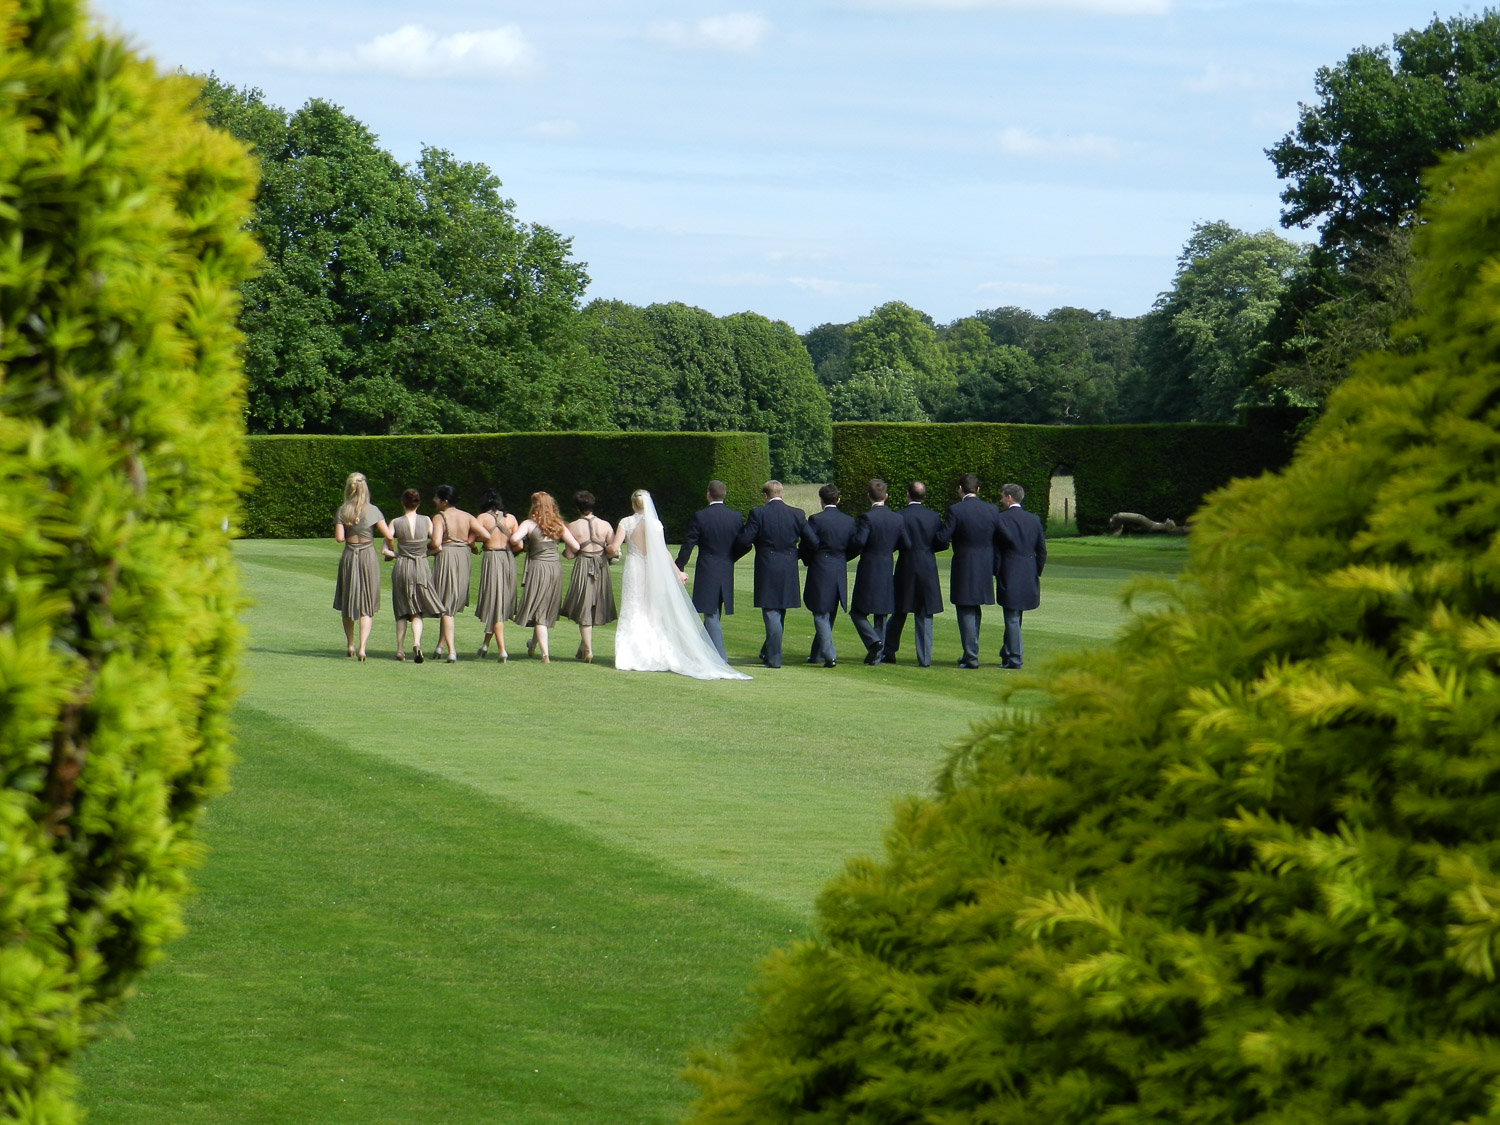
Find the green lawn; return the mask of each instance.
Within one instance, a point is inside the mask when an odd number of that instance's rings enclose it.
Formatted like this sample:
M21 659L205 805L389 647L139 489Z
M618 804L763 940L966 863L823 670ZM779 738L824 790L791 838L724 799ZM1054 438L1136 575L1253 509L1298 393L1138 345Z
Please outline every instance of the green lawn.
M461 618L459 665L395 663L388 597L364 665L346 659L331 599L337 549L332 543L244 541L236 549L251 596L235 790L212 806L205 835L212 850L188 913L190 932L146 979L120 1027L90 1050L81 1069L91 1122L668 1122L681 1115L691 1091L677 1076L692 1046L722 1040L740 1016L754 963L774 946L807 932L816 892L847 856L877 849L892 797L925 790L948 745L991 709L1001 670L960 671L953 613L939 616L933 668L863 666L853 628L841 617L835 636L847 661L830 670L801 664L812 635L807 613L789 614L785 669L767 672L752 661L761 638L743 563L739 613L725 622L731 659L756 677L751 683L701 683L666 674L616 673L610 666L612 630L598 632L594 666L573 663L576 629L558 624L552 666L526 660L519 629L508 638L512 663L477 662L478 623ZM1182 540L1081 540L1058 542L1044 582L1044 607L1026 618L1030 660L1108 638L1121 620L1118 591L1133 574L1174 572L1185 556ZM986 622L981 659L994 661L999 614Z

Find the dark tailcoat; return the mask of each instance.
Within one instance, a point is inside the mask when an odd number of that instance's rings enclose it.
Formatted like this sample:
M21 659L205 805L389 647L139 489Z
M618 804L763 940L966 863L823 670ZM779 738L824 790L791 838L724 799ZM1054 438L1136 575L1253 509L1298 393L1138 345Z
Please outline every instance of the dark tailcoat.
M807 518L807 523L816 533L818 546L814 547L804 538L800 554L807 569L804 591L804 604L813 614L833 612L838 606L848 610L847 562L851 555L856 524L854 519L836 508L827 507Z
M911 502L899 513L905 522L908 542L901 550L895 566L896 613L934 614L942 612L943 606L938 569L935 557L936 539L943 521L938 514L919 503Z
M859 554L851 611L855 614L888 615L896 610L893 554L908 545L906 523L899 514L882 505L872 507L858 518L853 544Z
M1043 526L1040 518L1017 505L1001 510L998 519L1000 547L996 562L997 600L1001 606L1012 609L1033 610L1040 606L1040 579L1046 560L1046 546Z
M735 542L736 558L755 548L754 579L754 606L765 609L788 609L800 606L797 563L799 540L809 540L814 548L818 542L816 531L809 529L804 512L779 500L774 500L751 510Z
M733 613L735 543L744 522L739 512L720 503L711 505L696 512L692 518L677 559L677 567L684 570L694 546L698 547L698 559L694 575L692 598L695 608L701 613L711 614L719 611L721 603L726 614Z
M950 578L950 600L957 606L994 605L994 580L999 514L996 506L975 496L970 496L952 504L935 541L940 548L951 543L953 550Z

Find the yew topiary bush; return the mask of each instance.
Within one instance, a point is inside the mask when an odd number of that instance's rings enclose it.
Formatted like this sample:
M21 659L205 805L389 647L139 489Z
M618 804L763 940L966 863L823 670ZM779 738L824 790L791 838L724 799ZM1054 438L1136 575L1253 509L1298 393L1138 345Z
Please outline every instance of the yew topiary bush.
M1446 1123L1500 1120L1500 451L1500 141L1491 139L1437 170L1422 251L1418 355L1375 355L1329 401L1328 410L1284 472L1228 486L1199 513L1189 569L1168 596L1138 610L1116 644L1053 667L1045 682L1055 701L1045 712L1000 715L953 754L933 796L900 807L880 861L854 861L819 900L820 937L774 955L763 972L757 1011L725 1053L699 1060L697 1122L1123 1123L1128 1122Z
M238 601L226 534L241 486L242 389L234 321L236 288L254 263L255 247L244 231L254 171L237 143L193 117L194 82L162 77L118 42L89 28L81 5L65 0L0 0L0 1119L51 1123L75 1120L69 1062L179 925L178 906L196 850L192 832L204 799L223 786Z

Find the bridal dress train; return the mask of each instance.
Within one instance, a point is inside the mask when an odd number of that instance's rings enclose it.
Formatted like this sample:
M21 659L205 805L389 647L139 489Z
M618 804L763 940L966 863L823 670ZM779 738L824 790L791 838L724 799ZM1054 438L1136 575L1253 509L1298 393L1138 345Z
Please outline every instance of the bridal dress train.
M644 499L644 512L626 517L621 523L625 547L619 614L615 637L615 668L634 671L669 671L702 680L719 679L747 680L752 678L732 668L717 653L680 581L666 545L664 532L649 494Z

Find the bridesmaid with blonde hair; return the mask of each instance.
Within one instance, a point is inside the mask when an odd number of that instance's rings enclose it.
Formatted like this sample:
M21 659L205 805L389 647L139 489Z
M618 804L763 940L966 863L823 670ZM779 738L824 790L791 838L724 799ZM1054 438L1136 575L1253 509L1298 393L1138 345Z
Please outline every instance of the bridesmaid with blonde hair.
M516 600L516 567L510 544L510 535L517 530L517 520L503 509L499 490L490 489L485 494L474 523L474 542L482 545L481 566L475 615L487 630L476 655L482 660L486 655L492 635L497 643L499 663L508 661L504 637L504 623L514 609Z
M557 542L561 540L576 553L582 546L563 522L554 499L547 492L534 492L531 497L531 506L528 516L510 536L511 545L526 550L526 561L522 579L523 588L520 602L512 619L519 625L532 627L535 635L526 644L528 656L539 647L543 663L550 663L548 631L558 618L561 595L561 567L557 552Z
M441 608L440 631L437 653L441 656L446 649L446 662L451 664L457 661L454 639L455 618L469 603L471 571L471 546L473 539L474 517L455 506L456 490L452 485L442 484L435 489L434 503L438 513L432 522L431 543L435 556L433 566L433 587Z
M581 546L577 551L567 547L564 555L574 559L568 590L561 606L561 613L580 626L580 646L574 658L587 663L593 660L592 641L594 626L611 623L617 616L609 569L610 558L606 551L613 529L608 522L594 515L595 498L591 492L579 491L574 500L581 517L567 526Z
M363 473L353 472L347 477L344 489L344 502L337 511L333 538L344 547L339 564L333 607L341 613L348 657L366 660L366 647L374 614L378 610L380 594L380 565L372 546L374 533L378 532L384 540L386 557L394 557L393 535L379 508L371 503L367 480Z

